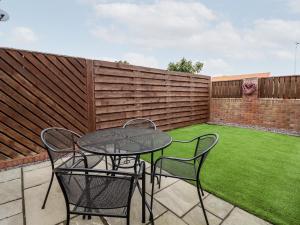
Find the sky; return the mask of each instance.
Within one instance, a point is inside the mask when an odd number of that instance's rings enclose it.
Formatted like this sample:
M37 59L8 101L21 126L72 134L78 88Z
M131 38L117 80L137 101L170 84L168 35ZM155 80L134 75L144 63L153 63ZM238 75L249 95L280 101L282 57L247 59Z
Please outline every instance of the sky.
M248 1L226 0L188 0L184 1L158 0L146 0L142 1L126 0L28 0L0 0L0 8L8 12L10 19L6 22L0 22L0 47L8 47L96 59L111 61L125 60L135 65L166 69L169 62L175 62L184 57L194 62L199 61L205 63L201 74L214 76L264 72L269 72L273 75L285 75L294 74L295 54L297 55L297 68L296 73L300 74L300 44L296 52L296 42L300 42L300 0L256 0Z

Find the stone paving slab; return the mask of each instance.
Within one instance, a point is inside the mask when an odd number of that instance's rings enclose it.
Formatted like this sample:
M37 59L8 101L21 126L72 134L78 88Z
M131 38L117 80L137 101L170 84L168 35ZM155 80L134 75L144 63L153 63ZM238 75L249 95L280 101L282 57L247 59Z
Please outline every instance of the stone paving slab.
M105 170L106 170L106 168L105 161L102 161L94 167L94 169ZM112 168L111 167L109 163L108 164L108 169Z
M85 219L84 221L82 217L83 216L78 216L71 218L70 223L70 225L105 225L99 217L95 217L95 216L93 217L89 220ZM62 223L58 224L60 225L64 225L63 221Z
M169 211L167 212L161 216L156 220L155 221L155 225L187 225L187 223L186 223L181 219L171 212Z
M141 196L138 190L135 190L134 196L133 196L131 205L130 216L130 224L133 225L141 225L142 223L142 211ZM159 203L156 201L154 201L153 208L154 219L158 217L167 211L167 209ZM106 217L107 222L111 225L126 225L126 219L124 218L118 218ZM146 222L148 221L149 217L149 212L146 208ZM146 197L148 203L150 204L150 197L148 194Z
M49 182L50 178L51 178L52 168L49 166L45 167L27 171L23 173L24 175L24 187L25 189L31 187L39 185L44 183Z
M15 215L8 218L7 218L0 220L0 225L23 225L23 214L21 213L16 215Z
M206 225L206 222L203 213L202 208L198 206L197 206L194 208L183 217L183 220L190 225ZM221 219L214 215L209 212L206 211L206 214L210 225L219 225L222 221Z
M23 172L31 171L34 170L46 167L51 166L51 164L49 160L44 162L39 163L31 164L33 165L24 166L23 168Z
M205 209L216 215L221 218L224 219L233 208L234 206L227 202L213 195L209 195L208 197L204 199L204 205Z
M225 220L222 224L223 225L271 225L271 224L249 213L241 209L236 207Z
M190 184L186 182L182 181L179 181L160 191L154 195L154 198L177 215L177 216L181 217L182 216L196 205L199 201L199 200L196 188Z
M21 200L17 200L3 204L0 205L0 219L2 219L13 216L14 215L18 215L16 214L22 213L22 200L20 199Z
M19 199L22 197L21 188L21 179L17 179L9 181L1 183L0 184L0 204L18 199Z
M21 170L20 168L17 168L8 170L4 171L1 171L0 174L0 182L4 182L9 181L15 179L21 178Z
M162 190L167 187L176 182L179 181L178 179L169 177L162 177L161 180L161 184L160 189L157 184L157 180L155 177L155 180L154 193L158 193L157 192ZM146 184L149 184L146 187L146 192L150 194L151 194L152 188L152 184L150 182L150 175L146 175ZM150 168L149 168L145 170L150 173Z
M43 184L35 187L29 188L24 191L25 198L26 220L26 224L31 225L41 225L41 220L43 225L53 225L65 220L66 218L66 210L64 198L61 190L55 177L53 183L45 209L41 209L42 204L48 187L48 183Z

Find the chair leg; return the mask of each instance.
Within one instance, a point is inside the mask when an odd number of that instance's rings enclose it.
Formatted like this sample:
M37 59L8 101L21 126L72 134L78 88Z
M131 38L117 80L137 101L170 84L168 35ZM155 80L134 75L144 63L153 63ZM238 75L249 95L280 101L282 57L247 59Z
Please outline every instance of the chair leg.
M50 190L52 185L54 176L54 172L52 171L51 179L49 184L47 192L42 206L42 209L44 209L47 201Z
M162 171L162 161L161 159L160 171L158 181L158 186L159 190L161 186L161 179L162 175L161 177ZM161 151L161 156L163 156L163 148Z
M106 170L108 170L108 165L107 156L105 156L105 162Z
M139 162L139 156L136 156L135 160L134 161L133 170L134 168L134 173L137 174L137 166L140 165Z
M209 225L209 223L206 213L203 202L200 190L200 184L199 186L200 182L197 182L197 190L200 201L201 206L205 220L207 225Z
M70 210L68 204L66 210L67 212L66 225L69 225L70 223Z
M153 204L154 198L153 200L154 196L154 182L152 182L151 196L151 200L150 205L151 203L150 207L152 213L153 211ZM154 170L151 174L151 179L155 180L154 179L154 175L155 177L154 172L155 172ZM153 215L151 219L150 217L150 220L153 219ZM151 218L151 213L150 216Z
M202 196L204 196L204 192L202 187L201 184L200 179L199 181L199 185L201 192Z
M146 194L145 185L145 167L143 168L142 181L142 223L145 223L145 219L146 203L146 196L145 192Z
M152 209L150 212L150 218L149 218L151 225L154 225L154 219Z
M130 215L127 216L126 224L129 225L130 225Z
M70 224L70 214L69 213L67 214L66 225L68 225Z
M153 173L154 159L154 155L152 151L151 156L151 166L150 170L151 176ZM154 181L154 176L152 176L150 178L150 182L153 183Z

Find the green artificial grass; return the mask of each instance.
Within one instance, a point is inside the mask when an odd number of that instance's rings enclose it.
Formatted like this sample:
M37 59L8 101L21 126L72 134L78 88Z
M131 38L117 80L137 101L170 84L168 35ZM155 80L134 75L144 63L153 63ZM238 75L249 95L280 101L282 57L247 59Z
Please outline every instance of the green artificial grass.
M216 146L210 153L204 165L201 178L204 189L243 209L260 217L274 224L287 225L300 225L300 137L296 137L251 129L215 125L201 124L173 130L168 132L174 139L183 140L188 140L201 134L210 133L218 133L220 137L219 143ZM194 149L193 144L181 144L175 143L164 150L164 155L180 157L192 157ZM150 158L147 154L144 158L148 162ZM154 156L158 157L159 153Z

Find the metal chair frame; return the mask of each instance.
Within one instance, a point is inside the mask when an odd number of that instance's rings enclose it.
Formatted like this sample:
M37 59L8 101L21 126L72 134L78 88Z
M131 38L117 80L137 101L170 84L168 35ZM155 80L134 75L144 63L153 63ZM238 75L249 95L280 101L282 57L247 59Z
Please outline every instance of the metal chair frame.
M64 128L56 127L49 127L51 128L47 128L42 131L40 136L43 143L47 151L51 164L52 171L51 176L50 182L41 208L44 209L47 201L50 190L52 186L54 176L54 172L55 168L63 167L66 164L70 161L73 160L72 166L69 168L76 168L76 166L82 162L84 163L84 167L88 169L88 162L87 157L84 153L80 151L76 151L75 147L76 143L73 143L72 150L60 150L58 151L51 147L45 139L45 134L50 130L54 130L52 129L66 131L78 138L82 137L81 136L75 132ZM50 152L50 151L64 154L65 152L64 156L66 156L70 154L74 154L69 159L59 165L55 167L55 164L59 159L54 160ZM103 159L100 159L96 164L91 166L90 168L91 168L97 165ZM75 164L75 158L77 157L81 157L81 159L79 159ZM107 163L107 159L105 156L106 168L108 167ZM75 155L78 154L78 156Z
M115 217L126 218L127 225L131 224L130 223L130 209L131 201L134 191L135 187L137 186L142 196L142 222L145 223L145 212L146 206L149 211L152 224L153 224L153 215L150 206L146 201L145 182L145 163L141 161L140 165L139 172L135 173L124 172L112 170L104 170L86 169L72 168L68 169L64 168L56 168L55 173L56 175L64 196L67 212L66 225L70 225L70 215L74 214L86 216L98 216ZM90 176L105 177L109 177L113 180L115 176L117 180L122 178L120 177L130 177L130 182L131 180L128 199L126 207L126 215L114 215L110 214L108 215L101 213L91 212L92 207L85 207L85 212L75 211L70 211L70 205L74 205L69 202L68 194L61 178L60 179L60 174L66 174L71 176L74 175L80 175L88 177ZM142 187L140 187L138 180L142 178Z
M154 164L154 169L152 175L152 179L154 179L154 177L158 175L159 177L159 186L160 188L161 176L167 177L171 177L190 181L196 181L197 187L197 191L201 206L205 219L207 225L209 225L203 202L201 195L204 196L204 193L201 185L200 178L200 172L204 162L211 149L218 143L219 138L218 134L206 134L193 138L194 139L187 141L183 141L175 140L172 142L182 143L182 144L186 143L190 143L194 141L197 141L195 150L194 155L192 158L186 158L166 157L162 156L157 159ZM195 173L195 177L186 177L178 176L170 174L162 174L162 165L158 174L156 172L157 167L159 167L158 163L160 162L163 163L163 160L170 160L179 161L185 163L193 164L194 165ZM213 143L204 151L199 154L197 154L197 150L200 142L202 140L206 137L207 137L212 135L215 139ZM151 201L151 210L153 206L154 185L154 182L152 182ZM197 162L200 158L199 165L197 165Z
M140 162L140 159L138 155L138 159L136 156L122 156L117 158L118 162L114 164L116 164L118 168L130 168L135 167L136 163L136 162ZM152 129L156 130L157 128L156 124L152 121L150 119L144 118L133 118L135 119L128 120L123 126L123 128L125 128L131 125L133 122L138 121L143 121L147 122L152 125ZM135 162L133 166L125 166L121 165L121 160L124 159L125 159L125 163L123 164L128 164L131 160L135 160ZM152 151L151 156L151 173L153 172L154 158L154 154ZM161 151L161 152L163 156L163 148ZM151 183L152 181L152 176L151 178Z

